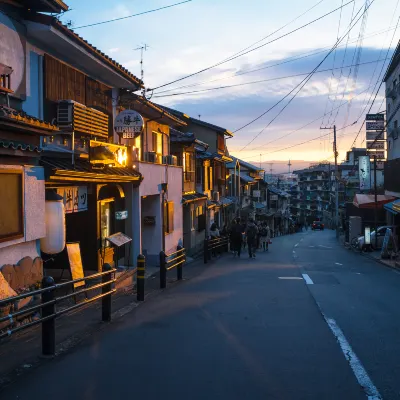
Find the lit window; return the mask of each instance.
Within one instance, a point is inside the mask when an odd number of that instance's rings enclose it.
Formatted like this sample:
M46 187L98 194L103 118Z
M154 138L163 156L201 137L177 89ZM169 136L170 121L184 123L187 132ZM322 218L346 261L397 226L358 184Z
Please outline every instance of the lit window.
M174 230L174 202L170 201L164 203L164 232L165 234L169 234L173 232Z

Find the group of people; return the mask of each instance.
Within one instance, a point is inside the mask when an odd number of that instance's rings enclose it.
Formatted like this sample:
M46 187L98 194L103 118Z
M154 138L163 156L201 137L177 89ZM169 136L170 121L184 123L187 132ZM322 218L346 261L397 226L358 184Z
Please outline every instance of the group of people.
M263 251L268 251L268 247L271 239L271 232L269 226L265 223L256 224L253 219L249 219L247 224L242 222L240 218L236 218L233 222L229 232L230 236L231 248L233 250L234 256L240 257L242 248L247 246L248 250L249 258L255 258L255 251L259 248L263 249Z

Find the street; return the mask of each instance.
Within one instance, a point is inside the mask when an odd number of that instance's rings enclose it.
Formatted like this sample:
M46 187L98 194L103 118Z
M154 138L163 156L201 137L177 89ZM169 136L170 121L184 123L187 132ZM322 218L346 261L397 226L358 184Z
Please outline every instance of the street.
M53 360L23 377L0 394L0 398L5 400L58 399L97 400L135 398L146 400L162 399L350 399L400 399L400 324L398 308L400 303L400 274L369 259L345 249L337 242L333 231L326 230L275 237L268 253L258 252L256 260L249 259L245 252L240 260L227 255L215 262L204 266L204 272L179 284L170 285L166 291L148 298L145 303L81 344L68 355Z

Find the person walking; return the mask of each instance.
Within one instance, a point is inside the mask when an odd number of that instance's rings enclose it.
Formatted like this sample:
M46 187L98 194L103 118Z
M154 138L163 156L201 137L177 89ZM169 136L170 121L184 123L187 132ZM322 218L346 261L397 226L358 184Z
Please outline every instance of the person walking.
M214 222L211 226L210 230L210 234L211 240L218 239L220 236L220 234L216 223ZM214 246L215 246L217 242L215 240L212 251L213 256L216 257L217 253L217 251L215 247ZM219 254L219 249L218 252Z
M263 251L268 251L268 246L271 238L271 234L269 226L265 223L263 223L260 230L260 240Z
M257 226L254 223L253 219L249 219L249 220L246 232L249 258L256 258L255 254L256 242L257 238L258 230Z
M238 218L235 223L232 227L231 232L231 241L233 245L234 255L234 257L238 256L240 258L241 251L242 245L242 234L243 234L242 230L242 226L240 222L240 218Z

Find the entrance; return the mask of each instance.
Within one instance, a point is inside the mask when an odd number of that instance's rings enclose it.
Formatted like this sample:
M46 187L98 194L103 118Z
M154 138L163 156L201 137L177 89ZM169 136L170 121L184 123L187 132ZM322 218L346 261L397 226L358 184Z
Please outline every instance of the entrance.
M102 266L106 263L113 264L114 260L114 249L106 239L108 237L115 232L115 225L114 221L115 209L115 198L110 198L99 201L100 232L100 236L99 263L99 271L102 270Z

